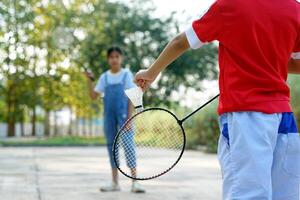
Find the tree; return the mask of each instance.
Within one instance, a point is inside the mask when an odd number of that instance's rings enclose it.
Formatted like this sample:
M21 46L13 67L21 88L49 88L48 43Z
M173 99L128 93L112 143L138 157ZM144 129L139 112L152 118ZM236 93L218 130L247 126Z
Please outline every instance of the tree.
M14 136L15 132L15 124L18 120L23 119L23 107L19 106L21 105L20 101L23 97L22 96L22 81L24 80L25 72L28 66L28 61L24 55L25 50L25 46L27 39L25 35L25 30L31 29L29 25L33 18L32 11L30 8L31 1L24 1L26 0L18 1L17 0L11 1L3 0L0 6L0 18L2 19L1 28L1 48L3 51L4 62L1 66L1 72L4 76L3 81L3 92L7 107L6 120L8 124L8 130L7 132L8 136Z
M83 27L87 36L80 49L81 55L80 60L85 66L89 66L97 75L108 69L106 61L106 49L115 43L125 49L126 55L126 61L125 66L130 68L135 72L142 68L148 67L163 49L172 36L179 32L179 25L174 19L172 15L168 18L164 19L154 18L153 15L154 9L150 1L138 1L129 6L121 3L113 3L103 0L95 0L87 6L91 9L81 15L85 24ZM158 104L163 103L166 105L172 105L172 92L182 85L186 87L192 87L201 91L201 86L200 81L208 78L214 80L217 76L216 60L217 56L217 49L215 45L208 45L201 50L193 52L189 52L177 61L173 63L163 75L155 88L146 94L145 100L147 104Z

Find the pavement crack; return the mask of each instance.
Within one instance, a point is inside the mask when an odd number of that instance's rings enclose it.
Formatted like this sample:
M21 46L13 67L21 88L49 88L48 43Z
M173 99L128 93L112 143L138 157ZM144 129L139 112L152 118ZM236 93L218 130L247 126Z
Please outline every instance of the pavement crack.
M37 158L35 149L33 149L32 152L33 161L34 165L33 165L35 180L36 189L38 200L42 200L41 189L40 190L39 175L39 170L40 172L37 162Z

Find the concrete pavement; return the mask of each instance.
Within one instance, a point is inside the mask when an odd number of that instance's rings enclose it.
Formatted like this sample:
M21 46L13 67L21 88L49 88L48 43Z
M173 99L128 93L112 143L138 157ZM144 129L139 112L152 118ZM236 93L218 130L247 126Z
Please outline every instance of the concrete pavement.
M189 151L185 152L183 159L172 171L160 178L142 183L147 190L147 194L130 194L130 181L121 175L121 180L122 192L116 193L103 193L99 192L99 187L107 182L110 178L108 161L106 149L102 147L54 148L0 148L0 199L3 200L141 200L217 200L221 199L221 177L218 163L215 155L209 155L198 152Z

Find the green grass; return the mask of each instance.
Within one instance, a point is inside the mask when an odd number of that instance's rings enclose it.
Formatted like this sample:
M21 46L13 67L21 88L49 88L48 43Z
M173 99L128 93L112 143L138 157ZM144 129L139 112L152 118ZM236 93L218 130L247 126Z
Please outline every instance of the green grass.
M17 146L24 147L29 146L27 147L34 146L41 146L49 147L54 146L52 147L59 146L101 146L106 144L105 139L104 137L87 137L71 136L67 136L65 137L60 137L40 138L25 138L17 139L19 138L13 139L7 139L3 141L0 141L0 146L8 147L11 146Z

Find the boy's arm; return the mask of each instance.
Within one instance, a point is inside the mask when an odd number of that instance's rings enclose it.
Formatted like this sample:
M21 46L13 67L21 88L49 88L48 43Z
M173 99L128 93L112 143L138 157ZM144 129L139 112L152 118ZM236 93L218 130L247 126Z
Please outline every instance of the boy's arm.
M300 52L296 53L293 53L291 59L289 60L288 67L288 73L293 74L300 74Z
M295 60L297 59L293 59L291 58L288 65L288 72L291 74L300 74L300 61L299 59Z
M181 33L173 39L169 43L163 51L158 58L152 65L149 69L145 70L142 70L136 74L135 78L135 82L144 90L146 90L159 74L162 71L170 64L190 48L190 46L187 37L185 33Z
M230 1L224 0L216 0L214 4L210 8L201 18L193 22L191 27L176 37L170 42L162 53L152 66L147 70L143 70L137 73L135 78L135 82L144 90L148 88L162 70L164 69L177 58L190 48L197 49L201 47L206 43L211 42L217 40L221 42L225 40L225 33L228 28L224 27L228 15L224 15L224 11L230 7Z

